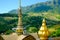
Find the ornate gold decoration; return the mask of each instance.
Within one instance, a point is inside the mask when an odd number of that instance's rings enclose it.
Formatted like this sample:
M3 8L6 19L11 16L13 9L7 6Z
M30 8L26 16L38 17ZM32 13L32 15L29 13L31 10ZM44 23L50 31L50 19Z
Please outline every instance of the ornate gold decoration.
M40 40L48 40L49 32L46 25L46 21L47 20L43 19L41 28L40 28L38 32L38 37L39 35Z

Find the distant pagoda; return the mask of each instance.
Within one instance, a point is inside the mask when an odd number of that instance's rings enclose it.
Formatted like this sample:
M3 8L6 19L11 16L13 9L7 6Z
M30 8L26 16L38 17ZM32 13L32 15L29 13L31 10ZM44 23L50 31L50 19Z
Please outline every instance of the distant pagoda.
M23 28L22 19L22 15L21 4L21 0L19 0L19 5L20 3L18 11L18 23L17 27L16 32L18 35L22 35L23 33Z

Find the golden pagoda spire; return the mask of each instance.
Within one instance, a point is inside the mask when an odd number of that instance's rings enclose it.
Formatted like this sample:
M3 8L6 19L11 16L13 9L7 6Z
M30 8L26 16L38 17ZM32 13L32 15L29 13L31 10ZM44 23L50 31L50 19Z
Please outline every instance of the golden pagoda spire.
M22 15L21 4L21 0L19 0L19 5L20 3L18 11L18 23L16 31L18 35L22 35L23 33L23 28L22 19Z
M48 30L46 25L46 21L47 20L43 19L41 28L40 28L38 32L38 37L39 35L40 40L48 40L49 31Z

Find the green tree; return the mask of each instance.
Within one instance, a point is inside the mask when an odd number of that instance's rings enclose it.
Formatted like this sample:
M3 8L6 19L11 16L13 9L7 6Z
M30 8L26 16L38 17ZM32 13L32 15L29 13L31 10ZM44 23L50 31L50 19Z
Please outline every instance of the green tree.
M27 32L34 33L38 31L39 30L35 27L28 27L27 30Z

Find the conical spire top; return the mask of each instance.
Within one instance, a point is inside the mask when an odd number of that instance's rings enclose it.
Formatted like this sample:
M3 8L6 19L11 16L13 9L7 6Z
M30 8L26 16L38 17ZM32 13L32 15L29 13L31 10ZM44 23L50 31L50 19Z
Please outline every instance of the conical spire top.
M49 32L46 25L46 22L45 17L42 22L42 25L38 32L38 33L40 40L47 40L48 38Z
M45 17L42 22L42 26L46 26L46 22Z
M19 0L19 9L21 9L21 0Z
M47 30L46 22L45 17L42 22L42 26L41 26L40 30Z
M23 26L22 21L22 15L21 4L21 0L19 0L20 4L19 2L20 6L19 4L18 15L18 28L22 28L22 24Z
M46 22L45 17L42 22L45 23Z
M18 35L22 35L23 33L23 26L22 19L22 15L21 4L21 0L19 0L19 5L20 3L18 11L18 23L16 31Z

